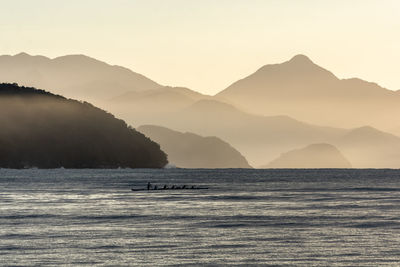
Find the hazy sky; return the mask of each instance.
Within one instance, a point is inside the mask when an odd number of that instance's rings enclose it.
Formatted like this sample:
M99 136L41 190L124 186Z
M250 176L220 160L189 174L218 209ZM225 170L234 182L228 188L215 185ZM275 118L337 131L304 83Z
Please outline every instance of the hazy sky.
M376 82L385 87L395 90L400 90L400 0L187 0L0 0L0 54L14 54L24 52L52 57L68 54L84 54L110 63L127 67L165 85L186 86L205 93L213 94L223 89L235 81L253 72L263 65L285 61L299 53L308 55L314 62L332 71L341 78L356 77Z

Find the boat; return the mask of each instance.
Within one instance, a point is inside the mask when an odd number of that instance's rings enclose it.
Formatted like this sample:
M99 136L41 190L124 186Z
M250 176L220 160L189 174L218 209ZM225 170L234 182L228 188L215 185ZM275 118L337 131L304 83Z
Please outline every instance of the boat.
M186 187L182 186L184 187L174 187L168 188L170 187L164 188L165 187L157 188L149 188L151 189L143 188L131 188L131 191L168 191L173 190L171 191L182 190L206 190L210 188L206 187L193 187L195 186L190 187Z

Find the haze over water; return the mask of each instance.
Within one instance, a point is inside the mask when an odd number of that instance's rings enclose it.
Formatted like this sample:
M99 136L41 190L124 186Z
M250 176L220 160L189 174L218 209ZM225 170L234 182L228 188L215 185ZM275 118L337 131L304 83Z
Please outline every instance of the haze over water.
M241 169L205 170L166 169L162 170L63 170L12 170L0 169L0 265L34 266L69 265L110 265L129 266L233 264L246 266L256 264L285 266L289 265L306 266L386 266L397 264L400 260L399 240L400 222L400 200L399 170L248 170ZM148 181L160 185L166 184L208 186L209 190L131 192L130 188L144 188Z

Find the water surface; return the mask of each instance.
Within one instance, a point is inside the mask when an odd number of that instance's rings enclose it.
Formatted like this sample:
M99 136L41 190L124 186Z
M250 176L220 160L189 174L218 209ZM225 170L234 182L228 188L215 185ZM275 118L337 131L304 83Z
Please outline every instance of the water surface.
M167 265L215 265L332 266L392 266L400 263L400 170L183 170L179 169L157 170L8 170L1 169L0 177L0 264L17 266L92 265L144 266ZM148 181L160 185L169 184L207 186L210 190L131 192L131 188L144 188Z

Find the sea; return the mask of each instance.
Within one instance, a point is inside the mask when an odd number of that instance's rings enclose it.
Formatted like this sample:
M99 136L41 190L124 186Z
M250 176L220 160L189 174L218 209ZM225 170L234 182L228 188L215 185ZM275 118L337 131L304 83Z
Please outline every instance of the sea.
M307 169L268 170L246 169L159 169L69 170L65 169L45 170L32 169L26 170L0 169L0 266L208 266L400 266L400 170L380 169ZM134 191L130 189L145 189L148 182L159 187L168 186L205 187L209 189L189 190L155 190Z

